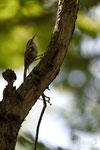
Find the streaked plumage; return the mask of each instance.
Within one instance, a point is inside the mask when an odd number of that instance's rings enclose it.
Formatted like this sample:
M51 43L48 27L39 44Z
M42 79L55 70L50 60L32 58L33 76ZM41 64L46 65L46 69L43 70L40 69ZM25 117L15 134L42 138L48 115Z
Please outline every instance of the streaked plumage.
M25 82L26 74L27 70L33 61L35 61L38 53L38 48L35 42L34 41L35 36L33 36L33 38L28 41L26 47L26 49L24 55L24 80Z

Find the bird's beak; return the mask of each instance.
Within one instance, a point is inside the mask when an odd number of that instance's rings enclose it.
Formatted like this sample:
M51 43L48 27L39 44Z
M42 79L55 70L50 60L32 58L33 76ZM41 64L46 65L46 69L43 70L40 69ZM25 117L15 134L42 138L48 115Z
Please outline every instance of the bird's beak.
M36 33L32 38L33 41L36 36Z

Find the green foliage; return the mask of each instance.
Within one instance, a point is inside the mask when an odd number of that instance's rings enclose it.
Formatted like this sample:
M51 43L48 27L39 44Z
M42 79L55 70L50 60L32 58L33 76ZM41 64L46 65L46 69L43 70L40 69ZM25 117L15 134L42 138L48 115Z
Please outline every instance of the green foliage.
M77 21L77 25L79 29L83 32L92 36L96 36L96 35L100 34L100 27L99 29L100 25L100 20L97 19L97 20L87 16L85 13L81 12L79 12Z
M100 0L93 0L89 1L85 0L81 0L83 1L80 1L80 7L83 7L81 8L85 9L83 8L88 9L94 6L98 5L99 1Z
M36 40L39 46L39 52L42 53L47 49L47 46L50 40L54 25L56 16L57 2L55 1L54 3L50 1L40 0L11 0L10 2L7 0L4 1L0 0L0 68L17 68L23 65L23 55L25 48L26 43L29 38L33 36L33 34L37 34L37 38ZM83 13L79 12L78 16L77 25L82 32L95 36L99 33L100 33L99 27L100 25L100 21L98 20L94 22L92 18L87 17L85 13ZM86 1L84 1L86 7L89 6L89 7L95 4L97 4L98 1L93 2L89 3ZM78 43L81 41L77 39L76 38L76 42ZM81 35L80 39L83 36ZM91 23L91 28L90 26Z
M40 51L39 52L41 53L46 50L48 44L52 33L52 29L54 24L54 19L52 11L53 11L53 6L52 6L47 9L44 5L45 4L43 0L37 0L39 1L33 0L23 0L19 1L15 0L10 1L10 2L6 0L7 1L2 1L0 0L0 25L0 68L17 68L23 65L23 56L25 48L25 46L27 42L33 35L33 34L37 34L37 38L36 39L39 46Z
M44 0L12 0L10 1L6 0L4 1L0 0L0 68L18 68L23 65L23 55L25 48L25 47L27 40L33 36L33 34L37 34L37 36L36 40L39 46L39 53L43 53L47 48L47 46L50 40L53 29L54 24L55 22L57 5L57 1L53 2ZM86 34L92 35L95 36L100 32L99 25L100 27L100 21L98 20L94 20L86 15L86 13L83 13L81 8L81 12L79 12L77 21L77 25L80 30ZM91 3L84 0L81 5L81 6L85 6L87 8L91 6L94 6L95 3L96 5L98 1L91 1ZM78 44L82 40L80 39L74 38ZM79 37L82 38L82 35Z
M18 143L23 147L25 148L23 149L29 150L33 150L34 146L33 142L34 144L34 138L30 133L24 132L24 134L19 136L18 139ZM53 150L51 149L56 150L64 150L61 148L56 148L58 149L52 148L50 148L44 144L40 142L38 142L38 150Z

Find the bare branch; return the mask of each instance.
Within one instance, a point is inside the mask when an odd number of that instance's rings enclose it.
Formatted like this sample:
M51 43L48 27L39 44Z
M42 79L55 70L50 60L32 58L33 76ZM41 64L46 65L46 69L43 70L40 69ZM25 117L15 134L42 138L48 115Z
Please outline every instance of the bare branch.
M44 98L46 98L43 92L42 96L43 100L43 108L41 112L37 126L36 133L35 141L34 146L34 150L36 150L38 139L39 132L40 126L42 119L44 113L47 106L46 99Z

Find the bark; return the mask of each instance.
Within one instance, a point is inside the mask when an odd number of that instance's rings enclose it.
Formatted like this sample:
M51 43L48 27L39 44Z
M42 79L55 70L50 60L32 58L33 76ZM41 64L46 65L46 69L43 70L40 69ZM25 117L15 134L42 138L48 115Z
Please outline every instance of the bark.
M52 37L47 50L44 56L40 62L38 64L32 71L26 79L24 83L22 83L20 87L17 89L11 85L6 86L3 93L3 99L1 103L0 104L0 150L14 150L17 139L17 136L22 123L32 107L43 92L56 77L58 74L63 61L65 56L68 49L69 44L71 40L75 25L76 17L77 17L78 5L78 0L59 0L56 22L53 33Z

